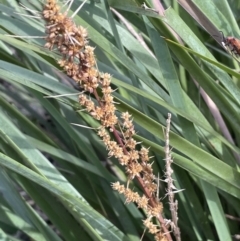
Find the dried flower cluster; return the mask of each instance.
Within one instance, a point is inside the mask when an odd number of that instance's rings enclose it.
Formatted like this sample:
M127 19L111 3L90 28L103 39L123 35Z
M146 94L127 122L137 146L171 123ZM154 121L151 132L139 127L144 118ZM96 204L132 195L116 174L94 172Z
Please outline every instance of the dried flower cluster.
M170 220L170 225L175 236L177 241L181 241L180 230L178 226L178 215L177 211L178 207L178 202L174 198L174 194L182 190L177 190L173 183L173 177L172 179L173 170L171 166L171 165L173 161L169 145L169 137L171 118L171 114L168 114L165 136L165 161L166 163L165 180L164 180L167 184L167 192L172 220L171 222Z
M47 34L45 47L51 49L56 46L63 58L58 62L70 77L80 84L84 91L79 97L79 102L93 118L99 120L100 126L98 130L98 134L105 144L110 156L116 157L119 161L121 165L125 166L129 181L136 178L143 190L144 195L140 196L137 192L132 191L129 187L125 187L118 182L113 184L113 189L125 195L126 199L126 203L135 202L139 208L143 208L147 214L147 219L143 221L146 228L155 236L155 240L159 241L172 240L166 227L162 215L162 205L157 196L157 189L156 178L153 172L151 164L149 162L148 149L142 147L140 151L136 150L137 143L133 138L135 131L131 115L127 112L121 114L121 129L122 133L121 136L114 126L120 123L115 113L116 109L113 100L111 84L111 76L107 73L100 73L97 69L94 54L94 48L88 46L87 35L86 29L80 26L76 26L71 17L67 17L67 11L61 14L60 9L55 0L47 0L43 10L42 16L46 23L46 32ZM89 93L93 94L97 102L85 95L85 93ZM153 218L157 219L160 225L157 225L152 222ZM111 138L109 131L113 133L115 140ZM101 97L98 95L97 88L101 91Z

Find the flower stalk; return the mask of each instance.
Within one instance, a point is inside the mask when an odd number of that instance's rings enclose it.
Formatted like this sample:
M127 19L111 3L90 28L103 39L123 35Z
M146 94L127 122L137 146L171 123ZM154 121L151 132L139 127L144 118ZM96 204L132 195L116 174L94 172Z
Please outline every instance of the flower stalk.
M174 199L174 195L177 189L174 185L172 176L173 172L171 165L173 161L169 144L169 136L171 120L171 114L168 114L168 118L166 122L165 141L165 161L166 163L165 180L164 180L167 184L167 194L169 202L170 210L172 218L172 221L170 221L170 225L172 229L177 241L181 241L180 232L180 230L178 226L178 211L177 213L178 208L178 204L177 200Z
M76 26L72 18L67 16L68 10L62 13L55 0L47 0L43 8L42 17L46 23L46 32L47 34L45 47L51 50L56 46L62 57L58 62L65 72L70 77L78 83L84 91L79 96L79 103L92 117L99 121L100 125L97 131L97 133L104 143L108 151L109 157L113 156L118 159L120 164L125 167L129 182L136 178L142 189L144 194L140 194L123 185L118 182L112 184L113 189L124 195L126 199L126 203L135 202L139 208L144 209L147 216L143 223L150 233L154 235L156 241L171 241L172 239L166 226L162 215L163 207L157 196L158 185L156 183L157 179L153 172L152 165L148 154L149 150L145 147L141 147L140 151L135 148L138 144L133 138L135 131L132 116L127 112L122 113L120 121L115 113L116 109L114 102L113 91L111 87L111 76L107 73L101 73L97 68L94 53L94 48L88 45L88 38L87 30L81 26ZM91 93L97 101L94 102L86 93ZM120 124L122 134L115 128ZM66 2L69 3L69 9L73 0ZM114 138L113 140L109 133L113 133ZM102 93L98 95L97 89ZM157 222L152 222L157 219Z

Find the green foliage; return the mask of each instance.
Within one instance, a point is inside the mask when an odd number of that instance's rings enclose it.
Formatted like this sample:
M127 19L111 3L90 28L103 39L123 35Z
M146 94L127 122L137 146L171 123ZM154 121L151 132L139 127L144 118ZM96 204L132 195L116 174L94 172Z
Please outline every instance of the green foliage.
M240 5L235 1L181 1L164 1L166 9L163 17L150 9L143 9L141 1L126 0L122 1L88 1L74 19L75 23L87 28L90 44L96 47L96 57L101 71L110 73L113 77L112 83L117 90L114 94L118 111L129 111L133 116L137 132L136 140L143 141L143 145L150 148L154 163L154 172L162 177L164 172L164 138L163 129L168 112L172 113L172 127L170 135L170 144L173 148L175 186L183 191L176 194L179 205L179 223L183 240L215 240L228 241L239 232L239 225L233 220L226 218L226 214L237 218L240 214L240 175L239 171L240 155L240 114L239 63L216 42L221 44L222 38L220 31L227 35L240 36L237 20L234 16L239 15ZM132 204L126 205L123 197L111 189L110 184L116 180L127 181L124 170L115 159L109 160L104 145L95 133L98 123L85 112L80 110L77 94L81 91L59 68L56 62L59 56L55 48L52 52L44 48L44 39L30 37L34 36L45 37L44 22L39 18L28 17L31 13L22 8L15 0L0 2L0 75L1 79L0 102L0 194L0 236L2 240L25 240L20 237L13 236L19 229L33 240L39 241L46 240L83 240L138 241L144 231L142 220L145 215ZM56 234L40 215L19 193L20 189L25 191L49 218L61 235ZM116 9L122 15L147 44L148 50L131 34L127 28L113 13L110 8ZM164 185L160 183L159 197L163 199L166 218L171 219ZM42 11L42 2L22 0L21 4L33 10ZM219 114L213 106L207 105L198 85L203 89L216 105L219 110ZM75 0L69 13L69 17L82 2ZM153 240L151 235L145 234L143 240ZM44 98L48 96L70 94L56 98ZM227 130L233 138L234 144L226 136ZM72 125L72 123L92 127L92 129ZM14 38L6 35L29 36L29 37ZM176 38L177 34L183 40L185 47ZM133 182L134 190L139 190L139 186ZM222 125L221 116L226 125Z

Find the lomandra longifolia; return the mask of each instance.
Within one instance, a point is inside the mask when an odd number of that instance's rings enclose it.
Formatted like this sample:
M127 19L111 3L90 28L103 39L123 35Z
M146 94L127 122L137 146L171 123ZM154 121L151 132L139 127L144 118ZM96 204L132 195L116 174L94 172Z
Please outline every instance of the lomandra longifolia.
M126 196L126 203L135 202L139 208L144 209L147 217L143 222L148 231L154 235L156 241L161 241L172 240L162 215L163 207L157 196L157 192L158 186L156 182L157 179L153 172L152 164L148 155L149 150L143 147L136 149L137 143L133 138L135 131L131 115L127 112L122 113L120 121L116 114L116 108L112 94L113 90L111 87L111 76L107 73L102 73L98 71L94 54L94 48L88 45L88 36L87 31L84 27L74 25L73 17L79 9L70 17L66 16L73 1L69 1L69 7L64 12L60 12L60 8L55 0L47 0L42 12L42 16L46 23L45 27L47 35L45 47L50 49L57 48L62 57L58 62L61 67L65 70L66 74L77 82L84 90L79 96L79 103L88 113L100 123L97 133L104 143L108 151L110 157L112 156L118 159L120 164L124 166L129 182L136 178L143 190L143 196L130 189L128 183L126 187L118 182L112 184L113 189ZM157 220L159 225L153 224L153 217ZM88 96L90 92L95 99L95 101ZM115 127L121 126L121 134ZM109 133L113 133L114 139L113 139Z

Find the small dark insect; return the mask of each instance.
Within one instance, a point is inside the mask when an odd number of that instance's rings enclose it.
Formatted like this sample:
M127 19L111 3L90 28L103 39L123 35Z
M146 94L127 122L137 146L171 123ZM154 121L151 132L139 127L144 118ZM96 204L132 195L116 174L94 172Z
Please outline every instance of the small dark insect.
M228 36L230 37L224 37L223 32L219 31L222 33L222 43L225 48L228 47L231 52L231 53L235 54L236 57L239 57L240 55L240 40L234 37Z

